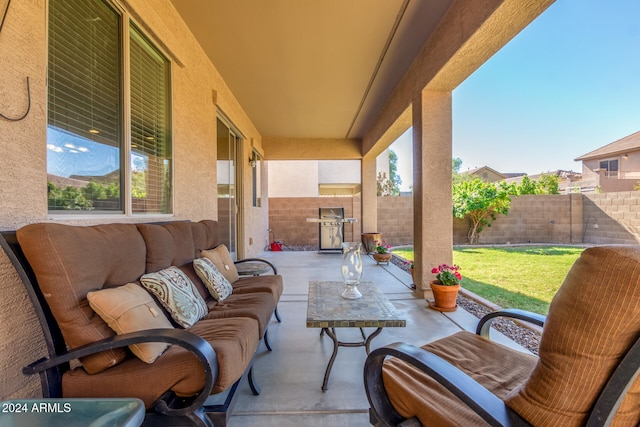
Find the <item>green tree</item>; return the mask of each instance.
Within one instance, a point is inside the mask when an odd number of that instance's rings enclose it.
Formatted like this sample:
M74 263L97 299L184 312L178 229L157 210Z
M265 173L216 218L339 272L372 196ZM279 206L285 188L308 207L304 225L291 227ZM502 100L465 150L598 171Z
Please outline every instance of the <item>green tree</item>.
M400 191L400 185L402 184L402 180L397 172L397 164L398 158L396 153L392 150L388 150L389 160L389 181L390 195L399 195Z
M80 189L72 186L68 186L64 188L58 187L50 181L48 181L48 207L52 210L90 210L93 206L91 200L88 200Z
M107 196L107 188L103 185L95 182L91 179L88 184L81 189L83 196L87 199L92 201L105 199Z
M134 198L146 198L147 194L146 175L145 171L139 170L133 170L131 173L131 193Z
M452 170L453 174L458 174L460 173L460 169L462 165L462 159L458 158L453 158L452 161Z
M468 234L468 240L470 244L478 243L479 235L484 228L491 226L491 222L495 220L497 214L501 214L506 215L509 211L511 200L510 195L516 191L513 185L509 185L503 182L497 184L493 183L485 182L478 178L474 178L476 179L458 182L453 185L453 216L462 219L469 217L471 224Z
M452 158L452 183L455 184L463 181L467 181L475 179L474 175L459 173L463 162L461 158Z
M529 179L528 175L524 175L520 183L516 188L516 194L521 195L535 194L539 194L539 187L537 181Z
M516 195L533 194L559 194L559 182L560 178L555 174L543 174L536 180L532 180L526 174L520 183L516 188Z
M106 188L107 198L119 198L120 196L120 188L119 184L115 183L112 183Z
M391 185L391 181L388 178L386 172L378 172L376 181L377 191L377 196L388 196L393 195L393 189Z
M551 173L544 173L537 179L541 192L540 194L559 194L559 186L560 178L557 174Z

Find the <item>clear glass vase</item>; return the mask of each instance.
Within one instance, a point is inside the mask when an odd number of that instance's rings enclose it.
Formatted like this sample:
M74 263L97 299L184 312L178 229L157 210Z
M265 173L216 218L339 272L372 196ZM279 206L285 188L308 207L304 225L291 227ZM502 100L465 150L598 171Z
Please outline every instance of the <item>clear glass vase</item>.
M346 285L341 297L348 299L357 299L362 297L362 296L357 287L359 284L363 269L361 254L361 243L355 242L344 242L342 245L343 256L342 254L341 272L345 285Z

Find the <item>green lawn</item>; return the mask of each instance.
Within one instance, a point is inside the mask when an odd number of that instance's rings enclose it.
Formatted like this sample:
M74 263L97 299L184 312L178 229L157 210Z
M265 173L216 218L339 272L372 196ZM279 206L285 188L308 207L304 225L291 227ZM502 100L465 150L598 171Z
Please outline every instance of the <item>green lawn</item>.
M519 308L543 314L547 314L550 301L562 283L567 273L584 248L557 246L524 246L520 247L455 248L453 255L454 263L460 265L463 278L463 287L504 308ZM393 250L393 253L407 259L413 259L413 250Z

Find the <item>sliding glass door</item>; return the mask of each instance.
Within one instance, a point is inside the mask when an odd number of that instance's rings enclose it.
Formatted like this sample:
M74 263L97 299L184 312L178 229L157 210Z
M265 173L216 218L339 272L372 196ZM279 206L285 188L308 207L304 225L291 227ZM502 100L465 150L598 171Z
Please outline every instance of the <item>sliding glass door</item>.
M238 212L237 199L236 170L238 146L240 139L237 133L229 125L219 118L217 120L217 180L218 202L218 217L220 233L220 239L228 248L234 259L236 258L237 246L237 216Z

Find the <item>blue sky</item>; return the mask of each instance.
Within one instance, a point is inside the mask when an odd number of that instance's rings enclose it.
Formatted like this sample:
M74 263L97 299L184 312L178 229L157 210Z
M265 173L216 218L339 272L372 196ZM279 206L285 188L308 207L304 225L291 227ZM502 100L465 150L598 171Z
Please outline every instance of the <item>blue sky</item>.
M545 12L467 79L453 93L453 156L463 159L461 171L486 165L500 172L522 172L533 174L560 169L581 171L581 164L572 160L583 154L640 130L640 0L557 0ZM393 145L399 157L398 167L404 190L411 186L410 152L411 136L408 132Z

